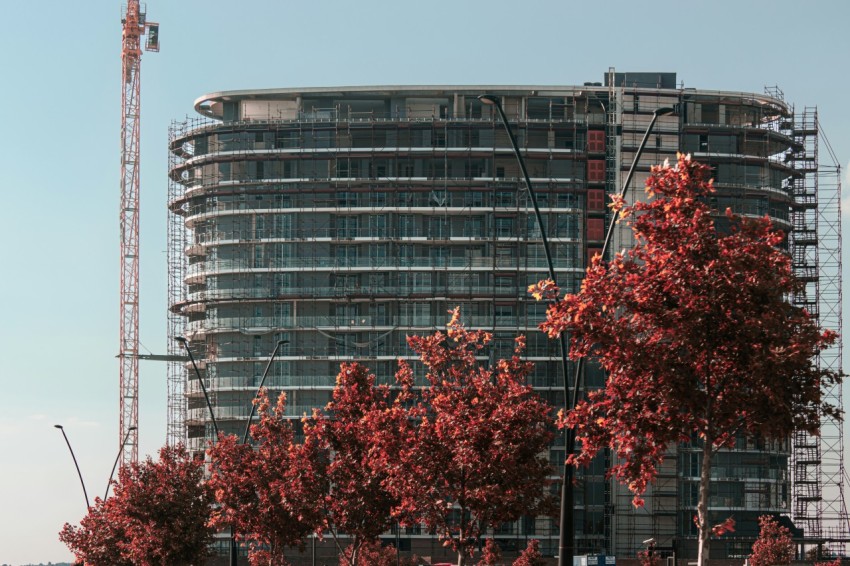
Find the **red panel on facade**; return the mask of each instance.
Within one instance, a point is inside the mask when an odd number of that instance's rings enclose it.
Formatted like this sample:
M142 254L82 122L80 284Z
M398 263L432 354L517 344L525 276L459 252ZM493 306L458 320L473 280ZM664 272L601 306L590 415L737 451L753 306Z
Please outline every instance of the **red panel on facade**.
M605 160L587 160L587 182L605 182Z
M587 210L593 212L605 211L605 191L601 189L587 189Z
M587 221L587 240L592 241L600 241L604 239L604 219L598 218L600 219L589 218Z
M601 130L589 130L587 134L587 151L590 153L605 153L605 132Z

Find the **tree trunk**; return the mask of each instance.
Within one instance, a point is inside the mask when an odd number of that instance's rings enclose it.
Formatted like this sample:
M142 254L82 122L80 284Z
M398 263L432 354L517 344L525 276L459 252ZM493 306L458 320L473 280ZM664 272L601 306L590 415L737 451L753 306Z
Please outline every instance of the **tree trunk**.
M704 441L699 489L699 500L697 508L697 515L699 524L698 545L698 555L697 566L706 566L709 557L710 537L711 532L709 523L708 512L708 508L710 489L710 482L711 464L713 453L713 439L706 437Z
M465 510L462 505L460 509L461 515L461 522L459 532L459 546L458 559L457 566L464 566L465 562L466 546L466 529Z
M465 562L467 529L467 519L466 514L465 499L464 494L459 499L460 516L459 539L459 549L457 566L464 566ZM465 493L465 483L466 475L465 471L462 471L460 481L461 495Z

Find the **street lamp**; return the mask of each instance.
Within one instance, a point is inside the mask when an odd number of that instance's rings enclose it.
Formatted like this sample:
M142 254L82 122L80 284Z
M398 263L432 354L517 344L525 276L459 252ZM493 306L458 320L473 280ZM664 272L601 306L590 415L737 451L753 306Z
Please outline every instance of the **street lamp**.
M186 351L189 357L197 378L201 386L213 426L215 435L214 441L217 441L219 437L219 431L213 409L211 405L204 381L201 376L192 353L188 345L187 338L180 336L175 336L174 339L180 343ZM235 536L231 525L230 534L230 566L236 566Z
M274 360L281 346L289 343L289 340L278 340L276 345L262 375L260 382L253 399L256 399L265 382L267 376ZM233 526L231 524L230 529L230 566L237 566L237 548ZM251 411L248 418L242 440L242 444L246 444L249 433L251 422L255 412L256 407L252 399L251 407ZM313 559L315 565L315 536L312 543Z
M574 497L573 474L572 466L565 464L562 478L558 566L571 565L575 551L574 544L573 505ZM536 196L523 158L498 96L490 95L481 95L477 98L484 104L495 106L504 127L507 133L524 179L533 208L540 233L549 272L550 279L557 285L550 250ZM560 346L563 376L564 397L568 410L573 410L577 403L584 365L584 358L580 358L576 365L573 392L571 397L567 377L567 344L563 331L560 335ZM632 162L619 196L624 198L638 161L644 149L651 131L658 117L673 114L674 108L663 107L655 110ZM565 449L567 457L575 451L575 429L567 428L565 432ZM610 242L619 212L615 212L608 229L601 253L604 258Z
M202 390L213 426L215 435L214 442L218 441L219 435L219 431L213 409L211 405L205 384L197 366L193 355L188 345L187 338L180 336L175 336L174 339L180 343L187 352L197 378L201 386ZM235 536L231 525L230 532L230 566L236 566Z
M184 347L187 352L203 392L213 425L216 439L218 439L219 432L214 412L211 405L204 381L201 376L191 351L188 346L186 338L177 335L174 339ZM263 386L272 364L281 346L289 343L289 340L279 340L266 366L256 393L255 398ZM237 562L237 549L235 541L235 536L232 525L230 531L230 566L236 566ZM247 440L251 423L255 410L255 405L252 403L251 411L246 426L245 432L242 441L243 445Z
M83 490L87 508L87 510L91 508L88 497L87 492L80 469L76 458L67 436L62 425L57 424L53 426L61 431L70 452L76 468Z
M618 196L621 198L625 198L639 159L644 149L656 121L659 116L665 116L672 115L677 111L672 107L662 107L655 110L649 123L639 146L633 159L626 177ZM600 255L604 258L608 249L612 236L615 225L619 217L619 210L613 212L611 221L609 225Z
M120 447L111 471L108 482L104 497L104 501L107 499L112 480L119 460L125 446L130 435L132 431L136 430L138 428L135 426L130 426L127 431Z
M289 343L289 340L279 340L276 345L268 362L263 374L259 385L257 391L254 396L255 400L264 384L273 362L281 346ZM248 418L242 440L242 444L246 444L249 433L251 423L257 406L252 401L251 406L251 411Z
M192 353L188 345L188 342L186 338L181 336L175 336L174 339L180 343L186 351L189 357L197 378L201 386L204 397L209 411L215 434L215 439L218 439L219 431L214 413L207 391L204 380L201 376Z
M536 195L527 171L527 167L521 154L514 134L509 124L499 98L492 95L482 95L477 98L483 103L495 106L509 138L525 182L526 187L535 215L547 264L549 277L556 286L557 282L545 227L539 208ZM570 564L574 553L574 531L572 510L574 497L573 480L573 468L565 463L562 478L560 520L559 553L560 558L568 554ZM559 339L560 353L563 377L563 384L564 402L570 406L574 406L577 394L577 389L580 374L576 373L572 399L571 400L568 378L568 365L567 356L568 348L565 334L561 333ZM574 433L570 433L570 429L566 429L565 438L565 449L567 455L571 453L570 437L572 436L574 445Z

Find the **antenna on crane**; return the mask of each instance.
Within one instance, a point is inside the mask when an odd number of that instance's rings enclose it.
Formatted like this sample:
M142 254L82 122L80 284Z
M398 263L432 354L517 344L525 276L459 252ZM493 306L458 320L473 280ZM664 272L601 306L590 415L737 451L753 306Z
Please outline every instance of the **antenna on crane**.
M146 21L145 7L136 0L129 0L124 8L122 18L122 98L121 156L120 237L120 344L119 348L120 416L119 443L123 443L121 449L121 462L125 464L138 461L138 360L139 338L139 205L140 79L141 37L146 35L145 50L159 52L159 24Z

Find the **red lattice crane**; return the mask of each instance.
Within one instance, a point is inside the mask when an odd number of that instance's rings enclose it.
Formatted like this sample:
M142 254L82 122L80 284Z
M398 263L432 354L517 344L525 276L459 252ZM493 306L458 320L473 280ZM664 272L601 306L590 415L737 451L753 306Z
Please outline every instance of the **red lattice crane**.
M157 23L147 22L144 9L137 0L129 0L125 8L122 19L123 36L122 41L122 102L121 157L120 236L120 348L118 357L120 361L120 427L118 441L123 442L121 459L124 464L138 461L138 431L139 265L139 208L140 80L141 36L147 35L145 50L159 51L159 27Z

